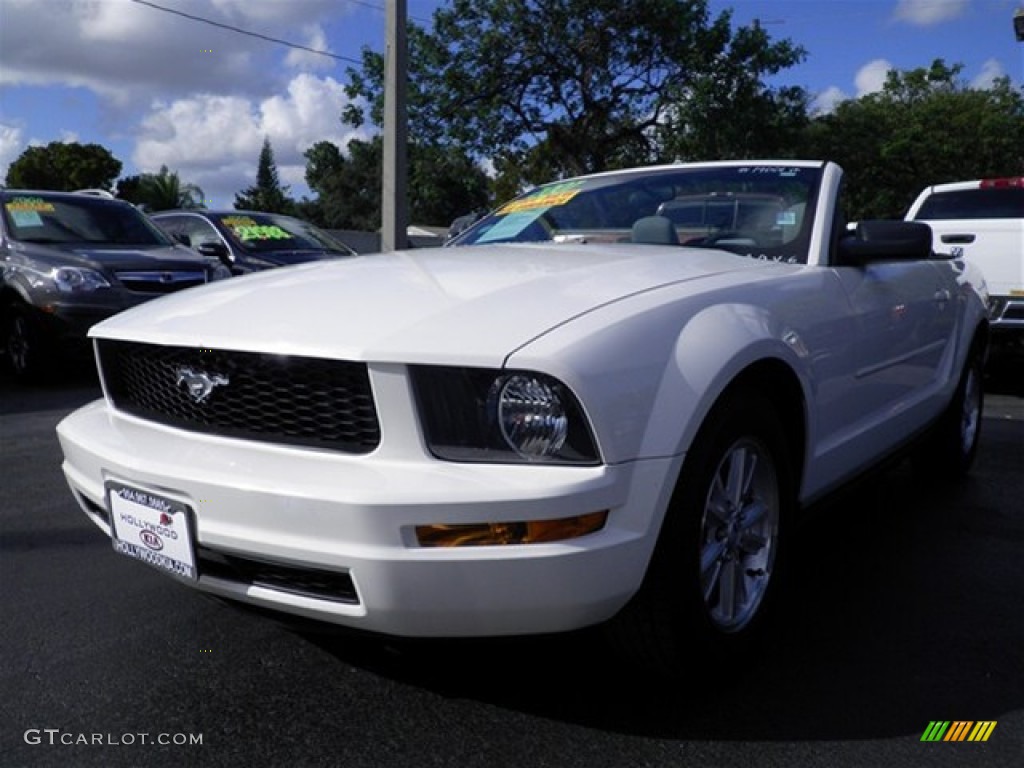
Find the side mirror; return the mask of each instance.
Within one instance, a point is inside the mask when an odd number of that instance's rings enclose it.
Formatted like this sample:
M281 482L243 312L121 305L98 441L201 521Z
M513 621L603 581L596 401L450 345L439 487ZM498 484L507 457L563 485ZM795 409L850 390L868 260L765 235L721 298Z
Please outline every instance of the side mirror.
M217 258L228 267L232 267L232 261L227 248L223 243L216 241L208 241L199 244L193 248L198 252L205 256Z
M916 222L881 220L859 221L852 233L841 238L838 245L839 263L846 265L861 265L876 261L926 260L932 257L932 230L927 224Z

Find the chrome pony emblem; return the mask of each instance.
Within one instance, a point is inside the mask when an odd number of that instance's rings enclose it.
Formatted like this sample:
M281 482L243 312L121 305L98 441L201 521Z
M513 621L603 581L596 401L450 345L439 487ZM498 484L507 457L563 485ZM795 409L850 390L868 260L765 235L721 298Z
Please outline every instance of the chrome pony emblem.
M191 398L197 403L201 403L209 397L215 387L229 384L229 379L225 376L218 374L211 375L201 371L198 372L189 367L181 367L176 370L177 377L176 384L185 388Z

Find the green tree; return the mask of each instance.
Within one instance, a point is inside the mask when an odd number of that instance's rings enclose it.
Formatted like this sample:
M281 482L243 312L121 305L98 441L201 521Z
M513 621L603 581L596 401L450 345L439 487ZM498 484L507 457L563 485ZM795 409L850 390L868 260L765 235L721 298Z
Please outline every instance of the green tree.
M381 227L381 186L382 142L378 135L369 141L351 140L347 146L347 156L335 145L326 141L318 142L305 153L307 164L305 177L308 185L319 195L316 200L305 205L303 213L321 227L375 231ZM410 217L413 222L444 225L467 212L487 207L489 201L487 175L464 154L452 148L422 146L413 144L409 154L409 183Z
M792 157L800 152L800 141L808 126L809 96L803 88L794 86L769 87L765 80L804 59L804 51L787 41L772 43L764 29L755 21L753 26L740 28L730 35L726 13L712 28L718 39L711 47L715 52L700 70L692 72L689 82L674 91L671 105L658 130L663 155L678 160L736 159L764 157Z
M336 145L327 141L318 142L306 151L307 166L305 176L308 185L319 196L306 213L311 220L324 228L375 231L381 226L380 202L381 192L381 140L377 138L371 141L353 140L347 145L348 154L347 158Z
M432 34L410 24L409 130L421 143L458 146L473 156L492 159L499 174L498 189L504 190L561 176L675 158L681 154L700 156L711 149L729 155L763 150L766 139L753 140L764 126L787 125L799 112L802 96L797 88L775 96L764 84L764 78L802 60L803 50L787 42L773 43L761 28L742 28L733 34L728 11L711 20L706 0L457 0L435 12ZM356 100L342 115L349 124L380 123L383 86L383 57L364 49L362 70L350 72L349 96ZM718 124L723 136L710 146L715 134L702 122L725 111L733 128ZM789 135L780 129L769 136Z
M272 148L268 137L266 136L259 157L256 184L236 194L234 203L235 209L279 213L292 213L295 209L295 202L287 196L289 187L281 185Z
M43 146L28 147L9 167L6 178L7 187L45 190L68 191L89 188L110 189L121 170L123 164L113 156L111 152L101 145L59 142L55 141Z
M118 181L117 188L118 197L137 205L141 205L151 212L181 208L203 208L204 193L202 189L194 184L182 182L177 172L171 172L163 165L158 173L126 177Z
M840 103L833 113L816 118L809 128L809 146L813 154L835 160L847 171L849 218L900 218L920 191L928 185L959 180L1024 174L1024 90L1013 88L1008 78L1000 78L989 88L973 88L958 78L963 65L948 66L941 58L928 67L905 71L891 70L882 91Z
M141 189L142 177L139 175L133 175L118 179L116 187L116 196L120 199L122 199L137 205L142 203Z

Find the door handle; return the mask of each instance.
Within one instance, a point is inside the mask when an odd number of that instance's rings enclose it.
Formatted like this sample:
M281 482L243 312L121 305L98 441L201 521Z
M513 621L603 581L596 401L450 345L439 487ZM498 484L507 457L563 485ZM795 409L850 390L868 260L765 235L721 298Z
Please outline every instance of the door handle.
M948 244L969 244L974 242L977 237L973 234L943 234L940 238L943 243Z
M936 291L933 297L936 303L940 304L940 307L950 301L952 295L948 289L942 289L937 291Z

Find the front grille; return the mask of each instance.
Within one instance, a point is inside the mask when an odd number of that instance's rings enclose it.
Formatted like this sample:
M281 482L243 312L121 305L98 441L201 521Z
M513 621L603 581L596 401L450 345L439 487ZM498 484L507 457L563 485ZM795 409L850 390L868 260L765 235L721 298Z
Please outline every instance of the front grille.
M1002 319L1005 320L1024 321L1024 301L1014 301L1012 300L1008 302L1002 315Z
M196 551L197 566L200 576L210 576L237 583L259 586L311 597L350 604L359 604L359 599L353 581L348 572L301 567L225 554L205 547L198 547Z
M126 289L135 292L151 294L164 294L207 283L206 273L202 270L137 270L135 271L115 271L116 277Z
M373 451L380 442L379 424L365 364L328 359L156 345L100 339L97 343L100 366L113 407L141 418L197 432L269 442L293 444L363 454Z

